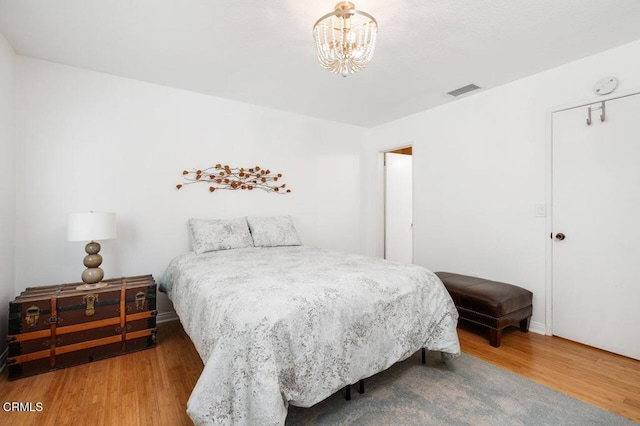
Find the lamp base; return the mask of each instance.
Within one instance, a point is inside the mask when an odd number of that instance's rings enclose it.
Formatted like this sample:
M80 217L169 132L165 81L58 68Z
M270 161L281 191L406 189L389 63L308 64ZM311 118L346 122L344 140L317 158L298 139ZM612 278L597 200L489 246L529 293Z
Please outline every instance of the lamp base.
M104 282L99 282L101 283L85 284L76 287L76 290L85 291L98 289L102 288L107 287L108 284Z
M76 287L76 290L87 291L102 288L107 286L107 284L100 281L104 278L104 271L99 267L103 261L102 257L99 253L101 247L99 243L92 241L85 246L86 255L82 263L87 267L82 274L82 280L85 284Z

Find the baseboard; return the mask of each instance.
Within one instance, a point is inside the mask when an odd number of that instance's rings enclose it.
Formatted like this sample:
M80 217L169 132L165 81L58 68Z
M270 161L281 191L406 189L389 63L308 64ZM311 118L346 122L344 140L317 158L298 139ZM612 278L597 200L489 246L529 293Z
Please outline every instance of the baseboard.
M179 319L175 311L159 312L156 318L156 323L162 323L174 321L179 320ZM531 321L530 324L529 331L542 335L546 334L546 328L544 324L539 322ZM0 356L0 374L3 372L6 366L6 361L8 353L8 348L6 348Z
M158 323L163 323L168 322L180 320L175 311L167 311L165 312L161 312L157 314L156 321ZM530 321L529 331L539 334L546 335L546 328L545 324L534 321ZM4 354L5 359L7 350ZM0 360L4 360L1 357Z
M0 373L1 375L6 366L6 362L8 354L8 346L0 355Z
M533 321L530 321L529 331L539 334L545 335L546 333L546 328L545 324Z
M156 318L156 323L162 323L174 321L179 320L179 319L175 311L168 311L164 312L159 312Z

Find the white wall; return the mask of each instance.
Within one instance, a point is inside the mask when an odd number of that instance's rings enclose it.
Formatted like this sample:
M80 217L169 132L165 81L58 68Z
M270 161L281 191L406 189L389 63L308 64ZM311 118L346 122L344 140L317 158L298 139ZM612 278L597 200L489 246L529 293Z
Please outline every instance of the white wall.
M9 301L14 297L14 250L15 188L14 147L14 80L15 54L3 35L0 33L0 308L0 353L4 351L6 347L7 318Z
M75 211L116 211L118 219L118 239L102 242L105 276L112 277L152 273L159 280L171 258L189 250L186 222L189 217L218 218L251 215L291 214L304 244L356 252L361 251L360 216L360 153L365 131L360 128L316 119L18 56L17 65L16 127L17 159L16 292L26 286L80 281L84 242L66 242L66 214ZM208 186L192 185L176 191L175 185L182 182L182 169L203 168L218 163L247 167L258 165L282 174L292 193L285 196L261 192L220 191L209 193ZM170 309L163 301L161 310Z
M291 214L306 244L380 255L382 198L377 155L382 150L412 144L414 155L416 263L429 268L473 274L517 284L534 291L534 329L545 328L545 219L534 217L534 204L545 202L547 124L550 108L593 97L592 84L606 74L620 78L620 91L640 86L640 41L368 130L21 57L16 62L16 193L15 293L28 285L77 281L82 268L83 243L65 241L66 214L73 211L100 210L117 211L119 219L119 238L103 243L104 267L108 276L152 273L159 278L170 258L189 249L185 222L188 217L229 217L251 214ZM175 191L182 169L212 165L218 162L244 166L257 164L282 173L294 192L287 196L242 192L207 192L205 187L192 186ZM11 91L11 74L0 76L0 99L11 99L1 91ZM11 200L11 174L3 167L5 190L1 194ZM10 217L0 223L11 238ZM11 259L10 244L3 242L3 248ZM2 145L2 156L13 148Z
M595 97L592 90L595 81L610 74L620 79L619 92L640 86L640 42L635 42L490 90L374 128L364 145L363 180L378 183L378 151L413 143L415 202L415 262L436 271L447 271L470 274L517 284L534 292L533 330L545 332L545 253L548 236L545 227L545 219L534 217L534 205L545 202L549 111L554 107ZM379 185L370 185L364 199L363 210L379 213L367 216L364 246L373 254L380 254L381 194Z

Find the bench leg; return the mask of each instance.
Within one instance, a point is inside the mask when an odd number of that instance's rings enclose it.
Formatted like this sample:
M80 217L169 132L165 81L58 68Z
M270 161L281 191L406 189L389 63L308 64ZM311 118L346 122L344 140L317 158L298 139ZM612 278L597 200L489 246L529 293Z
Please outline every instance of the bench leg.
M500 347L501 340L502 334L502 329L498 330L491 328L490 329L490 344L494 347Z
M519 326L521 331L524 332L528 332L531 318L531 316L528 316L528 317L520 321Z
M422 348L422 364L426 364L426 349L424 348Z
M364 379L363 379L359 381L359 386L358 391L360 394L364 394L365 390L364 389Z

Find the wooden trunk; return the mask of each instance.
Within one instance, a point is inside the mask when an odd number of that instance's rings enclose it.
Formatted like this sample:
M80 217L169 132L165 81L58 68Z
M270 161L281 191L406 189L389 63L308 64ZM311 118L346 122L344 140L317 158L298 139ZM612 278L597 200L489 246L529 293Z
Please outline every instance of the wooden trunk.
M14 379L152 347L156 345L156 283L151 275L104 280L105 287L85 291L76 289L84 283L66 284L28 288L10 303L8 334L8 357L7 362L9 379Z

